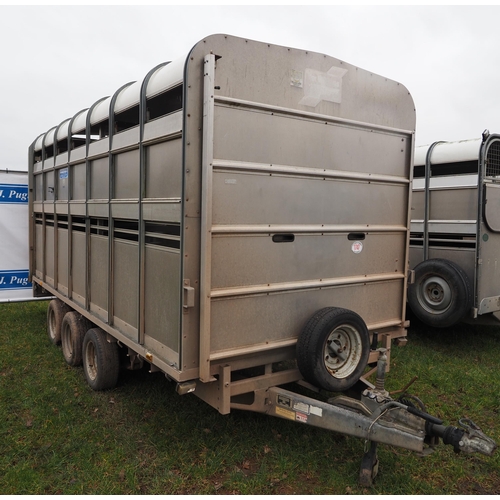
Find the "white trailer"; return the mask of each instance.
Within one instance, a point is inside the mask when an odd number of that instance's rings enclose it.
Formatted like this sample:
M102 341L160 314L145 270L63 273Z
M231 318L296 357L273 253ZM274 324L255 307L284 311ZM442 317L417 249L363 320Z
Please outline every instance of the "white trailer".
M408 298L411 309L420 320L432 326L447 327L462 321L499 322L494 313L500 311L500 136L485 131L481 138L456 142L436 142L429 146L417 147L415 152L410 252L410 266L415 272L415 282L409 287Z
M392 340L406 337L405 313L408 263L410 186L415 122L414 104L408 91L399 84L326 55L216 34L200 41L181 59L155 67L142 81L129 84L37 137L30 148L31 274L36 295L54 294L48 310L48 334L54 343L61 342L66 361L73 366L82 363L88 383L95 389L113 388L119 375L118 347L128 350L130 369L146 363L176 382L179 394L191 392L225 415L235 408L256 411L364 438L374 443L362 464L361 479L369 484L376 472L376 442L383 442L422 452L427 435L441 435L458 450L492 453L496 445L469 429L447 428L421 410L391 399L382 387ZM281 387L296 382L318 391L339 392L359 385L368 364L376 363L382 351L377 388L367 381L358 399L309 398Z

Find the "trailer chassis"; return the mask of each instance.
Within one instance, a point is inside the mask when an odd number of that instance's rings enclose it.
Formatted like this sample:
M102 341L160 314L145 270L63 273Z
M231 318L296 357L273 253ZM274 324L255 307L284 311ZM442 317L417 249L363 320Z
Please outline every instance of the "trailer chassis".
M365 378L361 379L348 395L338 395L324 401L281 387L293 381L311 391L320 392L317 388L301 380L297 369L290 369L239 380L231 381L231 369L229 365L222 366L217 381L208 384L182 383L177 385L178 393L194 392L202 399L215 403L214 399L229 400L229 408L249 410L359 438L365 439L365 452L361 462L359 480L361 486L370 487L378 471L377 445L381 443L406 449L425 455L433 452L441 437L444 444L452 445L456 453L478 453L491 456L497 448L496 442L484 434L474 422L464 418L459 420L459 426L444 426L442 420L427 413L425 406L419 399L404 393L395 401L384 388L387 365L387 350L381 347L377 350L379 357L376 369L377 378L375 386ZM231 394L232 398L224 398L224 394ZM265 386L275 382L274 386Z

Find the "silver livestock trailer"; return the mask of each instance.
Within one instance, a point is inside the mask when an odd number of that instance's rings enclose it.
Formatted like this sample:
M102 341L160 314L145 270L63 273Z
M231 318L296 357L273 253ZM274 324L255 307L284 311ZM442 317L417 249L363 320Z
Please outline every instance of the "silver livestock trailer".
M404 339L410 214L409 210L415 116L413 100L404 86L325 55L216 34L198 42L184 58L152 68L143 80L126 85L38 137L29 148L31 276L35 295L53 294L48 310L48 334L54 343L61 342L65 360L71 365L82 364L89 385L96 390L113 388L119 376L119 347L127 351L129 368L140 368L145 362L175 382L179 394L192 392L225 415L235 408L255 411L364 438L373 443L362 464L361 480L368 485L376 472L376 443L382 442L421 452L429 435L442 436L458 450L491 453L496 445L470 428L445 427L416 407L392 400L382 386L392 339ZM338 392L362 385L358 400L340 395L335 399L311 398L281 386L296 382L316 391ZM377 386L363 378L367 365L377 364Z
M500 136L485 131L481 138L456 142L437 142L429 146L418 147L415 152L410 252L410 264L415 273L414 283L409 287L408 298L411 309L420 320L432 326L447 327L460 321L476 320L499 323L494 313L500 311Z

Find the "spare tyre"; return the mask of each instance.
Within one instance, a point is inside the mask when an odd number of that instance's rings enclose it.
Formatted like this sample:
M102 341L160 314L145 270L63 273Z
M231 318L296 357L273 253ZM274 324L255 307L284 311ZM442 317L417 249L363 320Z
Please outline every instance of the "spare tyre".
M316 386L331 392L342 392L353 386L362 375L367 364L370 351L369 333L365 323L359 315L352 311L345 309L333 307L328 307L318 311L308 322L298 338L297 345L297 359L298 367L305 380Z

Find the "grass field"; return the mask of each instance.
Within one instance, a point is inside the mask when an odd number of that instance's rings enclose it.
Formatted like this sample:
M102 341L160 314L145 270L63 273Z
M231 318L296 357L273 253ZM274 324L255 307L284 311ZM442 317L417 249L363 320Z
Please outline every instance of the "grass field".
M380 470L372 489L358 487L358 474L364 443L360 440L258 414L235 411L224 417L193 395L179 396L161 373L123 372L116 390L99 393L93 392L86 383L82 369L67 367L60 350L49 342L45 327L47 303L0 304L0 493L5 494L392 494L500 494L500 451L494 457L456 455L450 447L439 446L433 454L423 458L405 450L379 445ZM388 390L400 389L415 376L419 377L411 390L425 402L429 412L454 425L463 416L473 419L489 435L500 443L500 379L499 375L500 327L463 325L444 331L424 327L415 320L409 330L407 347L393 347L391 368L387 383Z

